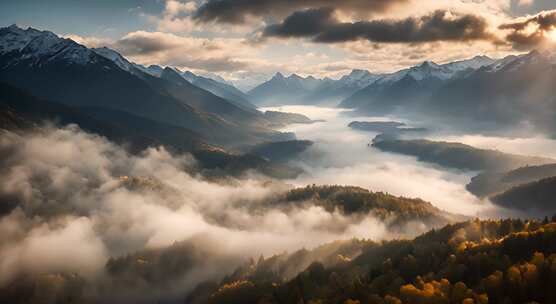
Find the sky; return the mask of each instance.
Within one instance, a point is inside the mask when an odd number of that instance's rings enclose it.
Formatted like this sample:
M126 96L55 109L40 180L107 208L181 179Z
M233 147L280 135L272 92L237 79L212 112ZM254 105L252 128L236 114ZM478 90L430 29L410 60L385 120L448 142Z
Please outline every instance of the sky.
M58 0L42 1L20 0L5 0L0 2L0 26L14 25L49 30L91 47L107 46L115 49L134 62L147 65L156 64L190 70L199 74L217 74L231 80L263 81L279 71L287 75L293 73L335 78L348 73L353 69L364 69L378 73L390 72L428 60L441 63L483 55L500 58L506 55L553 47L556 42L556 1L550 0L283 0L124 0L112 1Z

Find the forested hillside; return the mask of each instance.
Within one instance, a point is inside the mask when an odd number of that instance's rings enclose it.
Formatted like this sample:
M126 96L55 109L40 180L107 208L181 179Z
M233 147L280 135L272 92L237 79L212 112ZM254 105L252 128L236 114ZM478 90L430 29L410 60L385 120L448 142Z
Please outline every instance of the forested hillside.
M439 230L434 230L412 240L396 240L379 243L368 241L353 241L328 246L335 249L334 253L321 254L312 264L299 274L291 278L285 270L294 265L303 257L310 256L312 252L302 251L286 256L275 256L247 265L222 281L209 292L197 290L198 297L188 299L188 303L337 303L345 304L364 303L386 303L390 304L417 303L555 303L556 296L556 223L547 220L543 222L515 220L482 221L475 220L447 226ZM315 254L326 250L322 247L315 250Z

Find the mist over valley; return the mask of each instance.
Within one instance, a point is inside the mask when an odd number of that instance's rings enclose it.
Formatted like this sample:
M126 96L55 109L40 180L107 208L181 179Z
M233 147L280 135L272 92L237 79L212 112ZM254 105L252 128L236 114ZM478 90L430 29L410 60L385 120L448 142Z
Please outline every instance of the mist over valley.
M10 1L0 4L0 126L0 303L367 304L479 304L556 303L556 101L552 86L556 81L556 6L546 1L295 1L167 0L87 4L89 10L71 1L55 1L50 8L37 1Z

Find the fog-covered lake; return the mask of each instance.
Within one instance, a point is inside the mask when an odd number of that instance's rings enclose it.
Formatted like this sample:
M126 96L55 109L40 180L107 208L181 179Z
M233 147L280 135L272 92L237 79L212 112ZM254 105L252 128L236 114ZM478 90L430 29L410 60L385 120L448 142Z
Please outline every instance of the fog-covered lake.
M353 121L386 121L390 120L401 121L412 127L412 123L396 117L376 117L352 116L350 110L309 106L283 106L261 109L300 113L314 120L324 120L311 124L297 124L286 127L282 131L295 132L297 138L310 140L316 143L294 163L307 171L296 179L288 182L300 187L309 184L328 184L355 185L375 191L382 191L401 196L422 198L447 211L472 216L489 216L507 214L507 211L499 209L486 200L480 200L466 190L465 186L477 172L452 170L417 161L415 157L405 156L381 151L370 146L370 142L378 133L360 131L349 128L348 124ZM526 138L507 138L469 134L443 134L440 131L425 135L427 139L460 142L482 148L497 149L505 152L555 157L556 153L556 141L542 137Z

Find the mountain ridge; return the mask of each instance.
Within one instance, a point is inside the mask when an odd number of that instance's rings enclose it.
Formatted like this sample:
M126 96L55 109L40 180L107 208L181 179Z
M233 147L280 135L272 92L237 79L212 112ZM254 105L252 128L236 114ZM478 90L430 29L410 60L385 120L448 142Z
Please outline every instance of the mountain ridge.
M53 100L61 100L69 106L87 106L100 107L123 111L157 121L183 127L202 134L208 142L226 145L239 145L243 143L253 143L277 139L282 140L291 139L290 135L280 133L263 126L259 127L251 126L244 116L234 117L233 112L225 118L220 117L214 113L204 112L191 106L192 102L198 100L213 100L222 104L226 103L223 99L190 84L188 88L182 87L179 93L183 96L184 90L193 93L186 102L178 99L167 91L175 88L171 82L152 76L134 68L132 73L126 71L125 65L131 68L130 63L114 57L110 59L69 39L60 38L51 32L30 28L25 30L14 26L0 29L0 45L4 45L0 54L0 80L29 91L38 97ZM237 113L255 116L237 108ZM119 59L117 64L111 59ZM9 49L4 46L12 45ZM117 65L124 65L124 69Z

